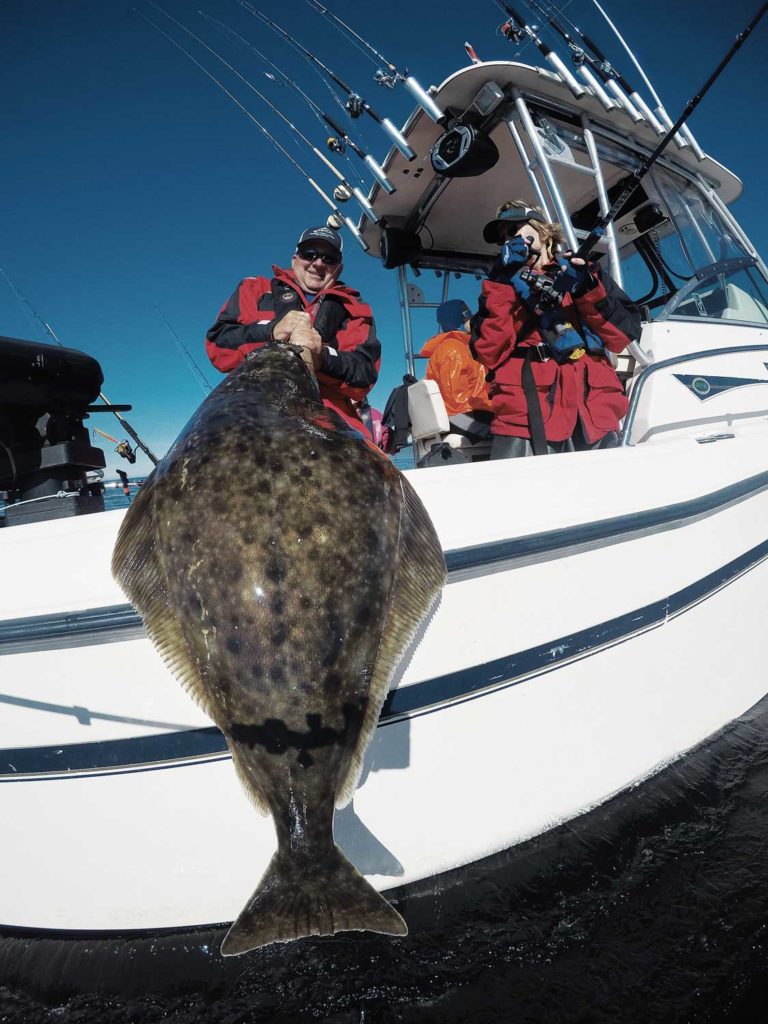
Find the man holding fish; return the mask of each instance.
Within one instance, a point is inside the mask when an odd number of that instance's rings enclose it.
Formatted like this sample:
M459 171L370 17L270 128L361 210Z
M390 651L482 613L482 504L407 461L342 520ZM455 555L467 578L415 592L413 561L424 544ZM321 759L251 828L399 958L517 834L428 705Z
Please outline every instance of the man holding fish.
M381 351L370 306L362 301L360 294L340 280L343 265L342 238L334 228L322 226L307 229L299 237L289 270L273 266L273 277L250 277L243 279L220 311L206 338L207 354L216 368L226 373L238 366L249 352L269 341L289 342L304 349L312 363L324 404L338 412L348 424L367 434L356 408L377 381Z

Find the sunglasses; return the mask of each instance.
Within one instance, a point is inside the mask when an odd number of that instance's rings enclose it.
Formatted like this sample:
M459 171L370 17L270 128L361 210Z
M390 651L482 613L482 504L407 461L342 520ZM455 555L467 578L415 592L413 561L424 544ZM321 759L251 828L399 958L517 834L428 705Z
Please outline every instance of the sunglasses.
M297 254L300 258L309 262L313 262L319 258L325 266L337 266L341 261L341 256L333 254L323 253L311 248L307 248L297 250Z

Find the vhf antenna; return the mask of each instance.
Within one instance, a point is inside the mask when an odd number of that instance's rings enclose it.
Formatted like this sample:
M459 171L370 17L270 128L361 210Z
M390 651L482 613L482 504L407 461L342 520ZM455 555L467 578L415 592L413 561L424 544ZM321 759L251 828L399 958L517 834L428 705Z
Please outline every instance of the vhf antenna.
M316 0L306 0L310 7L325 18L379 67L374 77L379 84L392 89L400 81L416 101L435 123L442 124L446 119L446 115L431 97L407 70L401 71L393 63L389 61L355 30L324 5Z
M333 152L344 154L347 147L364 162L375 179L390 195L396 190L378 162L351 138L344 129L313 100L295 81L290 78L268 57L241 35L214 17L202 11L197 11L207 20L247 47L273 71L276 77L266 74L267 78L272 77L279 84L283 84L294 90L310 108L323 127L330 127L335 134L327 139L328 148Z
M282 37L321 73L335 83L347 96L345 107L350 117L355 119L366 113L381 127L406 159L410 161L415 159L416 154L410 147L402 134L388 118L381 117L362 96L352 90L350 86L316 56L282 28L246 0L236 0L241 6L268 26L275 32Z

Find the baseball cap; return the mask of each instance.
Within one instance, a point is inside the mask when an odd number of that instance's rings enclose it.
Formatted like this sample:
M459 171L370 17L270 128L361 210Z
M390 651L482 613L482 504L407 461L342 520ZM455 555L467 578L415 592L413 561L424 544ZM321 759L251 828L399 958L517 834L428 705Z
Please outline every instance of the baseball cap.
M332 228L325 226L307 228L301 235L296 244L297 248L307 243L315 241L323 241L332 247L341 255L343 247L343 241L339 232Z
M545 223L545 219L536 209L513 207L504 211L491 221L486 224L483 230L483 239L489 243L498 243L499 228L504 225L534 221Z

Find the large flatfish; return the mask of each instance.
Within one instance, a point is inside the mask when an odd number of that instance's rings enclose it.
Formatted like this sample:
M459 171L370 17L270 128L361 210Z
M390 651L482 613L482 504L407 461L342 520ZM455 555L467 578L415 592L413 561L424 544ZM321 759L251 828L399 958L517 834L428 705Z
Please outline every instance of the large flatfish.
M122 524L113 559L113 574L144 619L148 633L164 661L225 735L237 773L256 806L274 818L278 847L255 892L223 941L222 952L232 956L271 942L364 929L399 935L408 933L404 920L339 851L333 840L333 809L350 801L393 674L437 600L445 580L445 562L433 525L412 487L386 456L322 404L316 383L295 348L273 342L254 352L206 399L138 493Z

